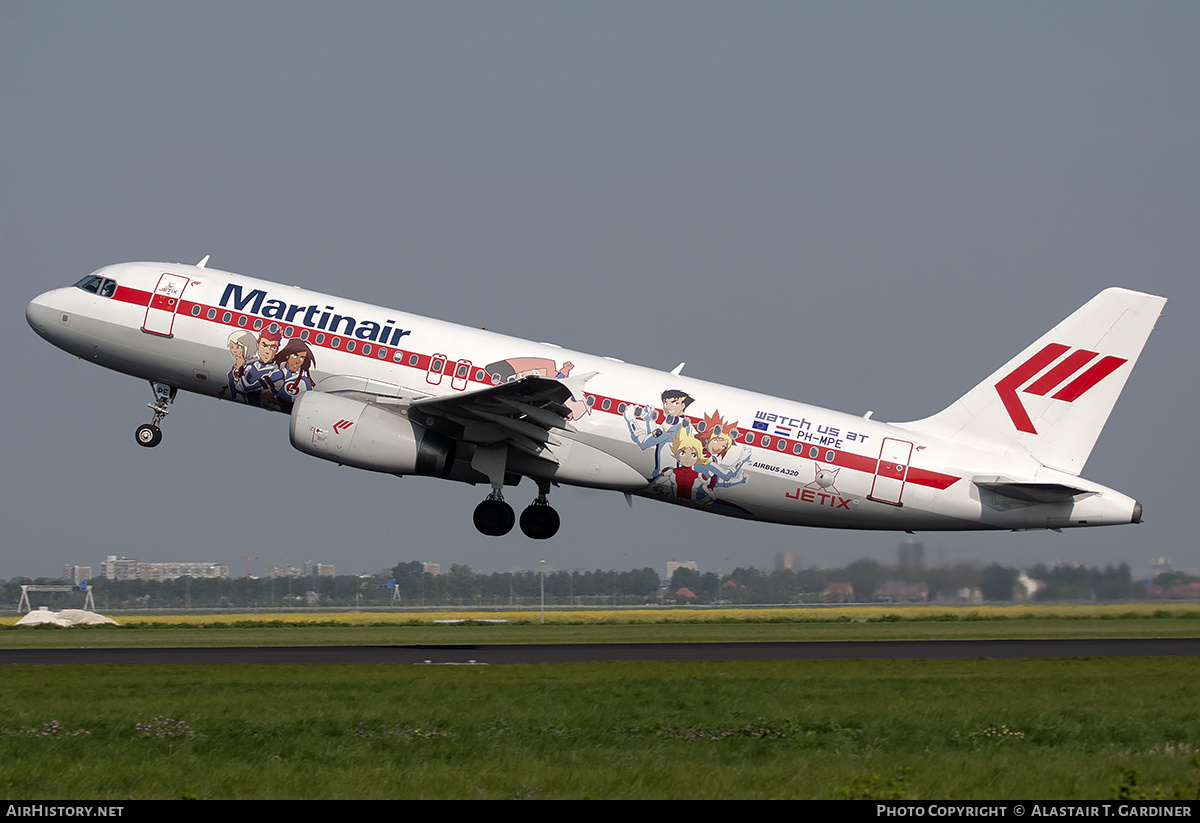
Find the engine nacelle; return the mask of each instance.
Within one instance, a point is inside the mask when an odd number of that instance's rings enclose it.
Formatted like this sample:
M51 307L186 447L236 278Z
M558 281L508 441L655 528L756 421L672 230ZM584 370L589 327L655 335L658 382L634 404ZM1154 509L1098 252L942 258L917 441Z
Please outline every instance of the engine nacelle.
M400 475L409 474L448 478L454 463L455 441L413 423L404 416L353 399L318 391L309 391L300 395L291 411L290 438L293 446L306 454L358 468Z

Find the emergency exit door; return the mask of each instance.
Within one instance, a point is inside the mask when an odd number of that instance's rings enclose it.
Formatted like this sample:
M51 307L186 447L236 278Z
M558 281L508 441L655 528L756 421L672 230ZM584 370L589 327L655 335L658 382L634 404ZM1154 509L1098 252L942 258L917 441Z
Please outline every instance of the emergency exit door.
M168 273L162 274L148 305L142 328L144 332L168 337L172 337L174 320L180 304L182 295L189 282L189 277Z
M891 438L885 438L881 447L871 491L868 497L872 500L897 506L901 506L913 446L912 442Z

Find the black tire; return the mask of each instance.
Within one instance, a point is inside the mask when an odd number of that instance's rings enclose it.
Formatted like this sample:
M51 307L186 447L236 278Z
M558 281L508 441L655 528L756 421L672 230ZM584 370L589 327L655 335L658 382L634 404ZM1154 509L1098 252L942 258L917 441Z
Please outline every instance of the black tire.
M155 447L162 441L162 432L157 426L150 424L143 424L136 429L135 438L139 445L146 447Z
M506 502L495 500L484 500L476 507L473 517L474 524L478 531L489 536L501 536L510 532L517 519L513 510Z
M523 533L531 539L549 539L556 534L560 526L560 518L555 509L548 505L533 504L524 509L520 518L520 526Z

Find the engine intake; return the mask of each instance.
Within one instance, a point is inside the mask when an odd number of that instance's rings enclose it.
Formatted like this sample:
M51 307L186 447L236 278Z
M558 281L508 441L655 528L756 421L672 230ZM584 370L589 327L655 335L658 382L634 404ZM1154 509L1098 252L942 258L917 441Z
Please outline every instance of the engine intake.
M447 479L454 465L455 441L414 423L403 416L363 402L319 391L309 391L302 394L294 404L290 419L290 438L293 446L306 454L357 468L400 475L413 474Z

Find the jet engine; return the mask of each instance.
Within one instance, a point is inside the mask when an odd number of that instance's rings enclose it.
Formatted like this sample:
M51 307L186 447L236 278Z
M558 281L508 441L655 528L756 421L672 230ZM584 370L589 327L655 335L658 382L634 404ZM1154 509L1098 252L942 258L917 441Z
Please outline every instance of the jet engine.
M293 446L306 454L353 467L399 475L411 474L447 478L454 466L455 441L412 422L401 414L345 397L318 391L308 391L299 396L293 407L290 418L290 438Z

